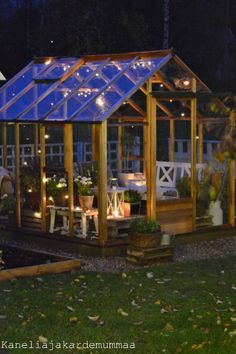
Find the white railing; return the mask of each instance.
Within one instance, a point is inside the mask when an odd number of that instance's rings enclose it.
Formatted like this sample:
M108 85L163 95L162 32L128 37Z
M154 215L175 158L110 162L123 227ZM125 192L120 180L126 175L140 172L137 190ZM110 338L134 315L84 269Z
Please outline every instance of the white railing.
M182 162L173 162L157 161L156 164L157 174L156 183L158 187L164 187L172 189L176 187L176 181L180 178L184 177L185 176L191 176L191 165L190 163ZM202 179L205 164L197 164L196 167L197 179L200 180Z

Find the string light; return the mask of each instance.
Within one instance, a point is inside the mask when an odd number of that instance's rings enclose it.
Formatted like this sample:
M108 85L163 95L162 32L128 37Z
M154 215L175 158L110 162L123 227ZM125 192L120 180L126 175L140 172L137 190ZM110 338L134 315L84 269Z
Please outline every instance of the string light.
M32 188L29 188L28 191L28 193L32 193Z
M96 100L96 104L101 107L103 107L105 103L104 98L101 96L99 96Z
M52 61L53 60L49 58L49 60L48 58L45 62L45 65L49 65Z
M24 160L23 165L26 166L28 165L26 160L25 162Z
M181 116L184 117L185 115L184 111L183 113L182 111Z
M34 215L36 217L41 217L41 213L39 212L35 212Z
M49 139L50 137L50 135L46 134L45 135L45 139Z

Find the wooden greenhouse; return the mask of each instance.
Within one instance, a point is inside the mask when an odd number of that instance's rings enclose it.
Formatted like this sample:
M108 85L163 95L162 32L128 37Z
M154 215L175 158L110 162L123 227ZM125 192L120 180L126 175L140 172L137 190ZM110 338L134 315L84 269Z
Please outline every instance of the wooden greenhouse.
M99 55L90 55L78 58L60 58L50 57L36 58L0 88L0 118L2 134L2 166L6 169L11 169L14 175L14 181L16 204L16 227L6 226L6 230L19 235L23 233L55 240L71 238L80 247L121 249L126 247L128 240L124 233L113 233L121 228L128 230L131 220L145 216L152 219L157 219L163 230L176 234L192 232L196 230L196 206L198 173L203 170L204 128L209 125L234 125L234 117L209 116L201 100L212 100L218 108L224 105L217 97L213 97L210 90L172 50ZM91 135L92 153L91 161L97 168L96 203L89 211L81 209L76 198L74 181L77 162L74 149L74 136L78 131L82 134L83 130ZM23 126L30 126L33 133L34 157L40 160L40 209L25 212L24 197L21 189L22 167L26 164L22 159L22 136ZM48 203L47 183L49 176L60 173L64 176L67 184L67 206L62 206ZM59 167L47 162L47 129L56 134L61 129L64 137L64 165ZM189 139L191 146L189 162L175 163L175 124L182 124L189 127ZM124 186L119 185L110 186L108 172L108 150L109 132L112 128L117 140L117 174L127 178ZM133 127L138 129L140 145L139 154L129 156L129 172L125 177L124 164L124 131ZM142 192L142 211L133 216L125 216L122 208L123 192L129 188ZM234 162L229 162L229 190L227 221L223 222L234 227ZM157 131L162 124L166 124L168 135L169 159L165 161L157 157L157 148L160 143L157 138ZM178 198L178 194L172 194L178 177L182 177L186 174L190 181L190 195L184 198ZM8 147L9 131L14 131L14 153L12 166L9 165ZM93 230L93 237L89 231L90 225ZM62 222L64 226L64 233L60 229ZM135 165L135 171L130 170ZM83 230L81 238L79 231ZM58 222L60 227L55 227Z

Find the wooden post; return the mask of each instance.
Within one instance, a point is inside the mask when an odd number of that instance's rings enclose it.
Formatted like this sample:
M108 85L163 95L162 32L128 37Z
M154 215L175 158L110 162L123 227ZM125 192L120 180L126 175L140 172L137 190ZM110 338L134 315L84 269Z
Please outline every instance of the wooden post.
M97 161L98 159L98 148L99 140L98 142L99 138L98 135L99 133L98 124L92 124L92 159L93 161Z
M152 83L150 79L147 84L147 102L146 106L147 112L147 119L148 125L144 129L144 155L145 173L147 184L147 217L151 219L156 220L156 99L152 98L151 95L152 87Z
M20 186L20 125L19 123L15 123L15 181L16 201L16 211L17 223L17 227L20 228L21 226L21 205Z
M64 127L64 165L67 172L68 180L68 196L69 218L69 227L68 236L72 237L73 236L74 216L74 201L73 170L73 128L72 124L65 124Z
M228 167L229 171L229 194L228 199L229 219L229 224L232 226L236 225L235 224L235 160L231 160L230 158ZM230 114L230 125L233 129L235 126L235 114L236 113L232 112Z
M193 231L195 231L196 227L196 136L197 130L196 132L197 122L197 100L198 99L195 98L191 99L191 194L193 206L193 211L192 209L193 214L192 217L193 227ZM196 93L196 80L194 77L192 80L192 91Z
M104 246L106 244L108 236L107 233L107 120L98 125L99 133L98 157L98 211L99 233L99 243Z
M122 139L123 133L123 129L121 125L120 125L118 127L118 154L117 158L118 164L118 172L122 173L122 169L123 153L123 143ZM120 121L119 119L119 125L120 123Z
M41 124L40 125L40 144L41 148L40 161L40 168L41 188L41 213L42 221L41 228L42 232L46 232L46 173L45 169L46 165L46 158L45 139L45 125Z
M151 109L150 126L149 124L150 130L150 179L149 183L146 184L149 185L150 191L149 196L150 194L150 206L149 213L148 217L151 219L156 220L156 131L157 123L156 114L156 99L152 97L151 102ZM149 204L149 202L147 199L147 203Z
M170 130L170 134L169 151L169 161L172 162L174 161L175 144L175 124L174 119L170 119L169 121L170 127L169 126Z
M198 125L198 163L202 163L203 161L203 125L204 124L200 123Z
M151 96L152 84L151 80L148 80L147 85L146 105L147 123L148 124L143 127L143 146L144 166L144 175L146 179L147 183L147 216L151 215L150 214L150 204L148 203L148 199L150 202L150 188L148 188L148 181L150 181L150 131L151 111Z
M4 122L2 125L2 166L7 169L8 165L7 156L7 123Z
M34 126L34 156L35 158L39 156L39 144L38 140L39 138L38 125L37 122Z

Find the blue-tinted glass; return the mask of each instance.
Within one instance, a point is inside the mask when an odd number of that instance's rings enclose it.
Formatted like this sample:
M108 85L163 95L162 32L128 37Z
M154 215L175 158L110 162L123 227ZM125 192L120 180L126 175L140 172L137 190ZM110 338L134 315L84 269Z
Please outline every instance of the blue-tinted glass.
M56 61L53 65L49 65L48 70L44 71L42 74L36 75L34 77L35 80L43 80L58 79L60 78L76 63L77 59L69 59L61 58L63 59L56 60Z
M67 116L73 113L76 109L82 105L88 96L89 98L92 93L92 89L95 93L100 86L105 84L105 81L98 77L95 72L99 66L104 64L100 62L92 65L84 65L64 82L56 87L52 92L50 92L36 104L37 109L31 109L27 112L21 117L22 120L27 119L35 119L35 112L37 112L37 119L47 118L45 117L52 114L53 119L57 119L57 113L58 115L58 119L61 120L63 116ZM69 107L68 108L65 114L65 107ZM84 88L80 90L80 87L84 87ZM63 102L67 100L67 104ZM59 106L61 103L62 107Z
M128 67L123 73L123 75L119 76L112 82L110 86L105 89L98 97L97 101L93 100L86 108L77 113L76 117L72 117L74 121L102 121L113 112L131 95L159 68L163 61L163 58L156 58L158 59L140 60L136 61L133 65Z
M0 101L1 107L17 96L24 88L29 85L32 81L33 76L41 71L45 68L45 64L34 64L30 66L29 67L29 68L24 71L25 70L22 70L22 74L18 76L16 74L15 78L12 83L8 86L8 83L6 83L6 89L4 89L4 85L0 93Z
M6 118L7 119L16 119L30 104L46 90L48 89L48 85L42 84L40 84L29 89L25 94L20 97L6 109L5 109L1 112L0 113L0 119ZM37 108L36 106L33 110L34 114L35 114Z

